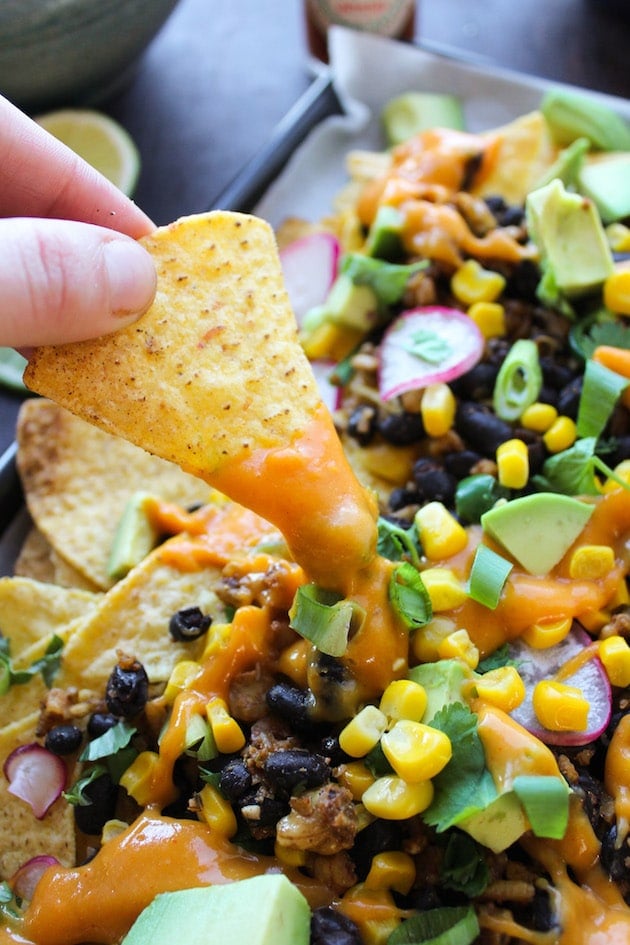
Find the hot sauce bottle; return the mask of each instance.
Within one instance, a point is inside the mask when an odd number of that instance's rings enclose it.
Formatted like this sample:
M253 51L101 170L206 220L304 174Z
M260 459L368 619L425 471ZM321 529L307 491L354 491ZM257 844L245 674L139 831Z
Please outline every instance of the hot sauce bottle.
M324 62L328 62L327 30L330 25L340 25L350 28L370 32L397 39L412 41L415 33L416 0L304 0L304 9L307 41L310 53Z

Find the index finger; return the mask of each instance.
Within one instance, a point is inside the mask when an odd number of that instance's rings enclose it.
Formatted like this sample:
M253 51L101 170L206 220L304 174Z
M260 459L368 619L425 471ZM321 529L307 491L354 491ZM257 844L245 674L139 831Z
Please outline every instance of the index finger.
M0 95L0 216L31 216L66 219L95 224L113 229L136 239L154 230L154 224L132 201L89 165Z

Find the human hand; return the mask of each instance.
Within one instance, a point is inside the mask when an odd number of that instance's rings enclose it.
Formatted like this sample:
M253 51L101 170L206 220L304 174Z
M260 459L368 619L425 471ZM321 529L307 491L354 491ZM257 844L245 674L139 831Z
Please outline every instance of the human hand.
M137 319L152 303L156 285L156 271L150 256L136 240L154 229L154 224L124 194L0 95L0 345L22 348L82 340L115 330Z

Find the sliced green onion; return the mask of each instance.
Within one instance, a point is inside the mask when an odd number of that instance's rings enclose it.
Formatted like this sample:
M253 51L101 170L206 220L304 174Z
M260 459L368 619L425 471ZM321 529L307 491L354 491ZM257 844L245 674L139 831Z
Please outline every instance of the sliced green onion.
M396 613L406 627L411 630L425 625L432 618L432 608L429 595L420 574L413 565L405 562L395 568L390 579L389 592L389 599Z
M217 757L218 751L211 727L208 721L200 715L196 713L189 718L186 728L184 746L184 750L187 755L197 758L201 762L208 761Z
M499 499L510 497L510 490L500 485L496 477L485 473L471 475L461 480L457 486L455 496L455 508L457 516L469 523L479 523L483 514L495 505Z
M402 922L387 939L387 945L472 945L481 930L473 906L462 906L460 907L442 907L421 912Z
M365 620L365 612L356 602L341 598L337 594L325 590L313 584L307 584L299 588L289 613L290 625L299 635L308 640L321 652L334 657L342 656L346 650L350 631L358 631Z
M414 535L417 540L417 534L414 528L406 529L402 528L382 517L378 518L378 528L377 551L381 556L393 561L399 561L406 555L414 564L418 565L420 561L419 545L414 541Z
M583 385L579 403L577 422L577 432L580 437L599 437L606 425L615 407L620 395L630 382L628 378L625 378L601 364L592 360L587 360L585 367Z
M555 776L523 775L515 778L512 787L526 813L533 832L536 836L557 839L563 838L568 825L569 809L569 787L563 780Z
M536 343L529 339L520 339L513 344L498 373L493 394L493 404L495 412L500 418L509 422L516 420L521 416L525 409L537 400L542 386L542 375Z
M469 579L469 596L489 609L495 609L499 602L503 588L514 565L485 545L481 544L477 547Z

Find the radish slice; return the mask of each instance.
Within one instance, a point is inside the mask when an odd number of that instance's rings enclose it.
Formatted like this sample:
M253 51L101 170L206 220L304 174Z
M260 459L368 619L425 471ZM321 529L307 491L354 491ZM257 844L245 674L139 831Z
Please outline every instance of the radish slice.
M3 770L9 784L8 791L28 803L38 819L42 819L50 807L66 787L67 774L66 767L62 759L36 742L16 748L6 759Z
M280 257L285 284L298 325L301 325L305 315L311 308L323 304L337 275L340 252L340 243L331 233L317 232L305 236L289 244L280 251Z
M423 388L439 382L448 383L471 369L482 357L484 346L484 339L478 327L469 317L459 310L438 306L427 306L404 312L389 326L380 347L379 389L382 400L389 400L408 391Z
M321 397L328 410L332 413L340 407L342 399L342 391L340 386L331 383L330 378L331 373L334 369L336 362L326 359L315 359L310 363L316 380Z
M593 642L586 633L575 624L568 635L558 644L547 649L534 649L522 640L513 641L509 646L510 658L514 660L526 688L526 696L521 705L511 712L512 717L542 741L550 745L575 746L587 744L599 737L609 723L612 708L610 683L599 658L595 656L589 659L572 675L561 682L581 689L590 706L586 731L566 732L551 731L541 726L532 708L532 696L535 685L541 680L553 678L569 659L582 653Z
M14 893L18 898L29 901L31 900L36 887L45 870L52 866L59 865L59 861L55 856L40 855L30 859L25 863L15 872L10 881L10 885Z

